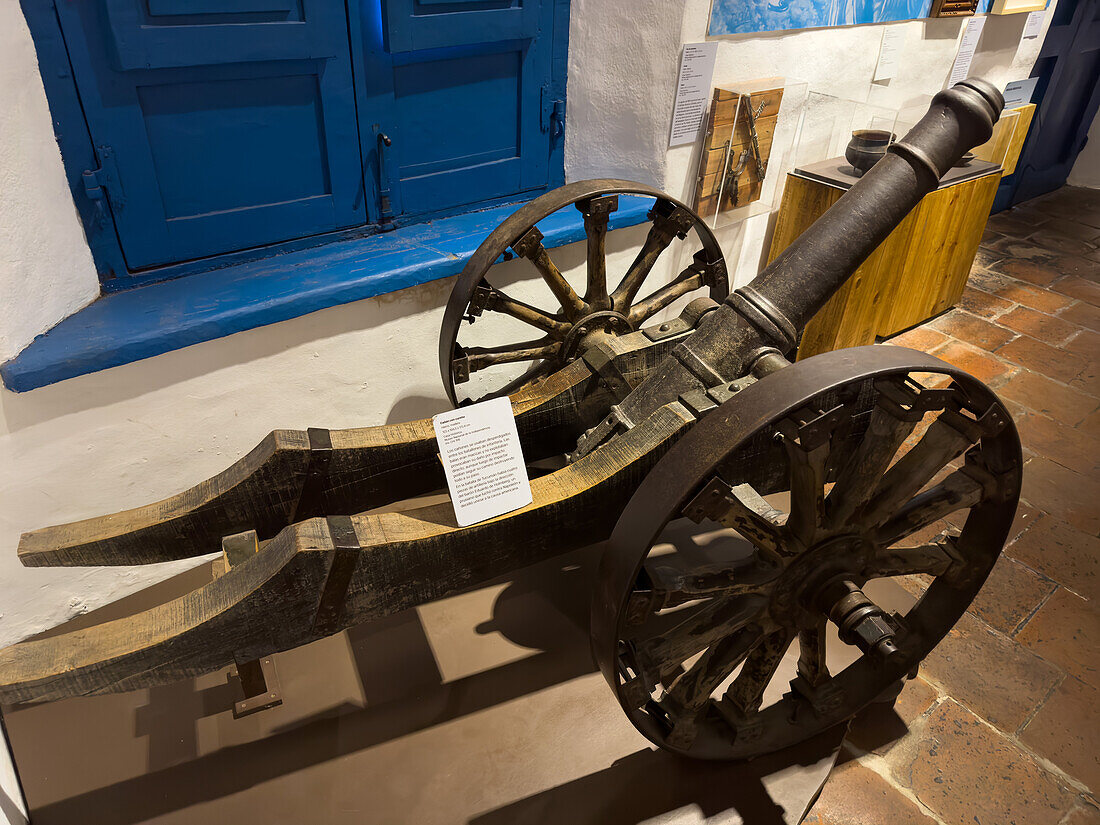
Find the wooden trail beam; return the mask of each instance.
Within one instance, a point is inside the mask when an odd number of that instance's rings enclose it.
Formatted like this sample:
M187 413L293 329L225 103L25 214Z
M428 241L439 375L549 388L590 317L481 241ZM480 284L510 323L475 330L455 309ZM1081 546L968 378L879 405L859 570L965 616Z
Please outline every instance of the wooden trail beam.
M198 556L218 550L223 536L252 529L265 541L291 523L315 516L359 513L443 488L445 481L430 418L401 424L341 430L275 430L254 449L222 473L170 498L134 509L25 533L20 539L19 558L25 566L78 566L147 564ZM583 360L576 359L538 384L516 391L511 400L526 461L535 461L572 450L579 436L605 416L616 395ZM609 341L605 347L608 373L623 379L617 388L620 395L639 383L693 327L686 323L677 335L653 341L643 330Z
M337 618L318 632L318 617L341 572L332 524L342 517L309 519L292 525L209 584L178 599L136 615L54 637L19 644L0 650L0 702L50 701L73 696L135 690L203 674L238 661L249 661L290 649L353 625L465 590L522 567L607 537L636 485L695 419L676 401L602 449L555 472L532 480L532 505L471 527L458 528L449 502L407 511L359 515L350 519L358 547Z
M145 564L193 557L218 550L222 536L253 528L262 540L270 538L289 523L324 513L355 513L441 488L445 483L430 419L392 425L341 430L277 430L269 434L256 448L222 473L168 499L126 511L28 532L21 537L18 553L24 566L76 566ZM592 374L579 360L541 384L540 391L524 390L516 394L513 405L525 451L534 460L542 445L553 454L571 448L584 422L576 407ZM323 434L328 450L317 450L318 433ZM325 465L320 473L311 467L320 455Z

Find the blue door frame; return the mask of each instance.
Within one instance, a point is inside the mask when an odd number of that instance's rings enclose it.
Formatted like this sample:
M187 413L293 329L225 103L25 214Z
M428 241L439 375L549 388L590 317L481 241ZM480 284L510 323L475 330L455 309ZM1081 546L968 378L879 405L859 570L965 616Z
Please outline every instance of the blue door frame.
M1038 79L1033 99L1037 104L1034 120L1024 144L1014 173L1000 184L992 209L997 212L1056 189L1064 185L1078 155L1087 140L1087 134L1100 106L1100 3L1095 0L1061 0L1056 7L1031 75Z
M332 9L329 0L228 0L242 19L219 18L232 26L203 26L207 66L195 67L185 27L154 28L141 16L162 15L171 23L189 22L187 15L226 14L223 0L100 0L96 17L68 20L68 25L97 25L114 49L105 59L115 71L181 81L196 77L226 84L225 105L270 103L266 78L279 77L284 131L311 151L343 129L344 137L329 146L328 168L292 169L270 184L268 203L229 203L230 210L206 209L204 200L229 199L240 156L218 158L227 168L226 181L188 181L185 161L144 156L145 170L164 171L176 199L141 192L142 166L119 168L117 147L102 139L104 127L87 114L74 67L88 76L88 59L64 35L65 16L76 12L47 0L20 0L34 40L73 200L82 218L105 292L374 232L443 215L532 196L564 182L562 129L568 24L568 0L391 0L349 0L343 30L330 18L317 36L279 38L278 27L267 26L263 36L242 44L240 24L264 15L297 23L313 1ZM164 135L206 127L176 101L185 94L159 94L137 80L123 86L135 111L156 113ZM354 78L352 98L341 99L337 83L324 88L336 37L349 38L347 74ZM301 128L314 94L322 99L329 94L317 133ZM139 219L152 215L172 232L138 231L126 224L127 212ZM280 232L277 225L304 206L315 218ZM196 249L196 238L213 250L197 260L176 262ZM338 56L329 80L344 71ZM120 187L128 175L139 189ZM514 115L514 129L501 126ZM287 191L301 198L278 199Z

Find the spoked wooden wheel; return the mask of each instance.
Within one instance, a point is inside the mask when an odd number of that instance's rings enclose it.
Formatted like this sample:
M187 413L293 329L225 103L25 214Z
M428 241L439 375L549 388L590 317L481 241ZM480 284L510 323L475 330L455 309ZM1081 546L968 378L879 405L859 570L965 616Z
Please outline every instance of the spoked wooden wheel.
M500 225L479 247L460 274L446 308L440 341L440 366L444 385L453 404L507 395L546 376L583 354L586 348L608 337L633 332L682 297L705 289L716 302L724 299L729 291L721 248L704 221L684 204L646 185L620 180L589 180L567 185L531 201ZM587 243L587 284L582 295L569 283L542 243L543 235L536 224L561 209L575 208L582 212ZM619 195L640 195L656 199L648 215L650 230L640 250L623 273L609 272L604 244L610 219L619 206ZM526 258L549 291L537 301L524 301L488 282L489 268L503 256ZM642 287L659 257L677 239L691 244L692 260L672 282L648 292ZM503 327L488 329L490 316L506 316Z
M592 617L593 645L600 667L635 726L660 747L701 758L748 758L795 744L853 715L918 665L965 611L990 571L1007 536L1019 496L1021 455L1016 429L995 395L977 380L931 356L896 347L878 346L830 352L786 367L746 387L696 425L648 474L621 516L604 557ZM650 556L666 525L680 516L726 529L739 551L703 559L688 549ZM887 614L863 593L868 580L918 573L934 578L924 596L903 615ZM832 674L825 656L826 629L832 621L856 660ZM786 656L794 677L786 693L768 688ZM963 527L938 532L944 518Z

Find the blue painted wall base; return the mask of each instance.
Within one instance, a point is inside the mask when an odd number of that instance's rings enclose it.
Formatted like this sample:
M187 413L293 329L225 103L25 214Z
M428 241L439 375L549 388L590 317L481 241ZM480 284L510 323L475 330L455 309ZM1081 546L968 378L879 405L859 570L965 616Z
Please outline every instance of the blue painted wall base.
M518 206L512 204L397 229L393 232L251 262L104 296L38 337L18 355L0 367L4 385L12 391L21 392L283 320L457 274L482 240ZM583 225L578 210L564 209L539 223L549 248L583 240ZM619 210L612 215L611 229L642 223L653 199L621 195Z

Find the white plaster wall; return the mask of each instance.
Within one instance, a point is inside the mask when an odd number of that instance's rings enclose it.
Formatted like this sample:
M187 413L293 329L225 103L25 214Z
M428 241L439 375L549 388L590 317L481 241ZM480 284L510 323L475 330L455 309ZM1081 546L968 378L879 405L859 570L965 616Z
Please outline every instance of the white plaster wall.
M329 310L21 394L0 390L0 644L13 642L140 588L186 565L100 570L20 568L14 550L21 531L126 508L171 495L223 469L274 428L362 426L429 415L445 406L434 359L437 334L449 280ZM705 39L707 0L670 3L665 0L572 0L566 153L567 177L620 176L661 184L674 194L687 195L692 149L667 150L669 121L681 43ZM0 145L0 284L0 349L6 357L94 294L94 275L62 173L30 42L14 0L0 2L0 120L5 130ZM784 74L808 80L818 89L852 96L867 88L883 27L865 27L722 39L715 82L728 83ZM901 79L878 92L903 102L942 87L954 56L961 20L903 23L908 34ZM1037 44L1015 51L1023 16L989 20L974 70L1000 83L1027 75ZM754 274L767 237L767 214L720 232L740 283ZM612 233L610 247L626 257L640 240L640 229ZM564 250L570 277L580 279L580 249Z
M30 34L17 0L5 0L0 3L0 297L0 362L16 354L28 341L94 299L98 293L98 282L88 246L64 176L59 149L53 137L49 111Z
M1093 121L1088 133L1088 139L1085 146L1078 156L1067 181L1069 185L1093 188L1100 188L1100 112L1098 112Z
M680 4L666 0L571 0L571 15L567 93L568 102L565 159L567 176L573 180L597 177L633 179L659 187L665 177L665 159L680 53Z

